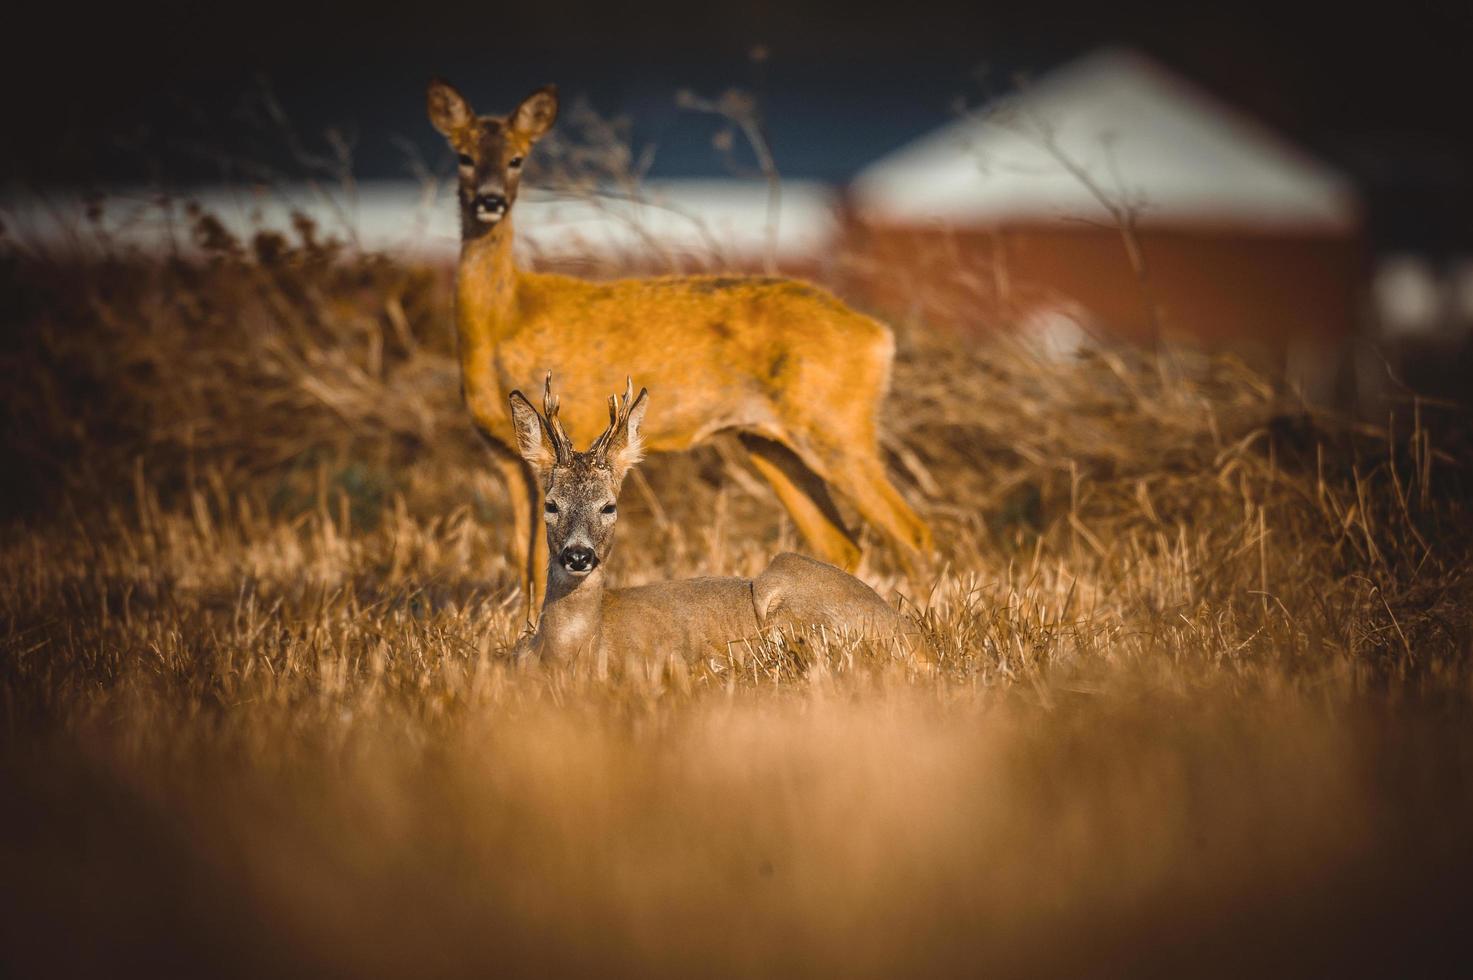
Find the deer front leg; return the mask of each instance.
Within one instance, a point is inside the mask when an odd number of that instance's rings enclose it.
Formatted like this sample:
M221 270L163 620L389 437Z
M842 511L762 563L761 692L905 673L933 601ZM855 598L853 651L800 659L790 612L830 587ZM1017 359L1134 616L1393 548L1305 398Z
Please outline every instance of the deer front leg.
M529 519L528 543L526 567L527 597L527 623L535 628L537 624L545 597L549 560L549 555L542 488L530 468L523 466L529 498L527 511Z
M520 457L505 443L484 429L480 429L505 489L513 520L511 539L512 555L524 601L525 622L534 626L542 599L546 561L545 531L542 524L540 490L532 473Z

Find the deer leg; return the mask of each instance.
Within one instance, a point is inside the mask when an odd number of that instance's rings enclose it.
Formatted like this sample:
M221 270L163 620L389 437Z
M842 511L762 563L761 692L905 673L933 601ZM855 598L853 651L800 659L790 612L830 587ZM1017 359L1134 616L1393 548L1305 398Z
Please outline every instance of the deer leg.
M932 535L928 525L913 510L889 480L879 459L873 456L862 456L851 453L835 461L832 476L833 485L847 497L864 519L881 531L898 546L899 555L910 573L916 572L914 558L930 554L932 547Z
M794 462L808 472L822 489L829 506L834 507L828 489L837 489L852 503L865 521L871 524L892 541L907 573L914 575L918 570L917 557L930 554L934 543L929 526L919 517L889 480L876 452L860 453L851 447L828 444L806 447L801 454L784 444L763 440L770 445L779 445L794 456Z
M526 567L529 586L527 594L527 622L535 626L540 616L548 574L549 556L544 511L543 491L530 468L524 467L523 471L529 492L528 516L530 525Z
M538 553L542 553L541 569L545 573L545 535L541 524L540 489L531 471L520 457L498 439L482 432L506 490L513 519L512 554L525 602L526 622L534 623L539 609L544 580L539 574Z
M754 467L767 480L809 544L822 559L850 572L858 566L861 554L857 541L847 528L823 480L792 450L781 443L749 433L738 433Z

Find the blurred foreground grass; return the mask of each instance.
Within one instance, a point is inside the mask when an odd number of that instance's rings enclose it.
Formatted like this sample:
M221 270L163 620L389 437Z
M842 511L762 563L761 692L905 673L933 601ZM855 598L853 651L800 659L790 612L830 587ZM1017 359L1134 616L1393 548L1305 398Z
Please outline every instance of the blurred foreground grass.
M0 527L0 895L0 961L12 972L375 975L534 972L734 974L1401 972L1453 966L1473 889L1473 734L1466 448L1462 424L1409 401L1381 432L1309 414L1229 359L1106 351L1057 362L1000 337L980 343L911 328L886 410L887 455L942 542L928 579L910 583L876 547L864 577L913 604L943 655L934 673L840 641L806 653L748 648L706 663L634 663L600 681L581 668L516 668L504 656L520 625L504 537L510 521L460 404L449 326L449 271L340 254L305 229L300 240L208 241L204 256L147 262L119 256L75 267L8 251L3 271L4 520ZM794 539L774 499L720 442L693 454L653 460L626 490L615 574L625 582L703 572L752 573Z

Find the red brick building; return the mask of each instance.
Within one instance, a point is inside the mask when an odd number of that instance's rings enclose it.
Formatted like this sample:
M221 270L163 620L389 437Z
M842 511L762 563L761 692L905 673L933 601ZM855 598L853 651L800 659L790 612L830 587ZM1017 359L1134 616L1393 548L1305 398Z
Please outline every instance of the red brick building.
M1015 96L921 138L861 171L851 186L848 207L858 253L880 274L865 276L873 300L894 315L917 315L973 328L1009 325L1147 340L1159 332L1262 353L1278 361L1333 348L1354 328L1364 273L1360 215L1355 191L1346 178L1137 53L1104 50L1047 75Z

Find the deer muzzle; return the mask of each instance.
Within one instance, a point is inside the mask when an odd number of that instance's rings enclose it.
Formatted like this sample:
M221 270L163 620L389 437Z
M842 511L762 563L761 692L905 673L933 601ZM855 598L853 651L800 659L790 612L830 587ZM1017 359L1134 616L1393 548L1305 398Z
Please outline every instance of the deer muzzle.
M479 193L473 200L474 214L478 220L488 223L498 222L507 212L509 208L509 203L504 193Z
M590 548L578 546L564 548L559 554L558 559L566 571L574 575L585 575L591 572L600 563L597 554Z

